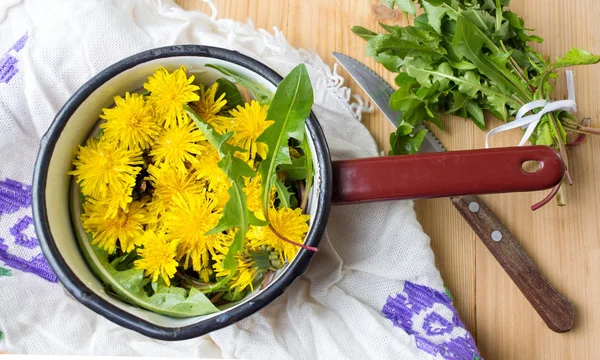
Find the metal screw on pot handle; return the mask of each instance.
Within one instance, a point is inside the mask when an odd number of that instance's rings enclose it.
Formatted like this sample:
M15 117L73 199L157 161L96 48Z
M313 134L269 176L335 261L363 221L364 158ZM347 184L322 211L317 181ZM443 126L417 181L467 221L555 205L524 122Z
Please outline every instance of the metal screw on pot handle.
M451 201L471 226L487 247L551 330L558 332L566 332L572 329L574 321L574 305L549 284L537 267L525 252L514 237L477 196L458 196L451 197Z

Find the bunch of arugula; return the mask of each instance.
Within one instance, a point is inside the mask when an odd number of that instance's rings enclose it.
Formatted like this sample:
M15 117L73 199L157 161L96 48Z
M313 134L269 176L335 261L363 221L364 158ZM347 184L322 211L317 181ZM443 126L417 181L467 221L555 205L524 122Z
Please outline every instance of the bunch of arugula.
M367 41L366 53L391 71L399 73L394 82L399 87L390 100L390 105L402 113L402 123L390 137L391 147L390 154L395 155L418 152L426 130L420 125L425 121L444 129L439 116L440 111L470 119L481 129L485 129L484 110L507 122L513 120L517 112L524 104L541 99L550 100L553 91L552 80L558 78L556 71L560 68L572 66L599 63L600 57L581 49L572 49L562 57L552 62L530 47L529 42L543 42L542 38L527 33L523 19L506 8L511 0L416 0L424 13L418 17L414 0L381 0L391 7L397 6L401 11L415 15L414 26L393 26L380 24L388 33L378 34L359 26L352 27L352 31ZM543 116L529 140L532 144L552 146L560 152L567 166L566 182L570 180L566 150L568 133L599 133L598 129L588 127L580 123L567 111L557 111ZM564 196L558 186L553 193L559 192L558 205L565 205Z

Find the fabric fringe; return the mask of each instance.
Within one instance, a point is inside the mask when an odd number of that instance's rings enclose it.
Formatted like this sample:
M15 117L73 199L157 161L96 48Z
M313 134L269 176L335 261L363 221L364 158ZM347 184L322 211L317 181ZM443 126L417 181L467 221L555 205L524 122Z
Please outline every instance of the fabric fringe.
M273 55L280 55L293 56L297 62L305 63L318 71L320 75L319 80L326 89L342 102L353 115L357 121L361 121L363 113L369 113L373 111L373 106L367 101L357 94L353 94L350 88L344 85L344 78L338 74L338 63L334 64L333 70L322 60L318 54L311 50L299 49L292 47L287 41L282 32L277 27L273 27L273 32L271 33L264 29L256 29L252 21L248 19L245 23L241 22L236 22L224 19L218 19L218 11L212 0L202 0L210 6L211 12L210 19L219 32L225 33L229 42L232 44L239 35L256 37L264 42L265 47L271 51Z

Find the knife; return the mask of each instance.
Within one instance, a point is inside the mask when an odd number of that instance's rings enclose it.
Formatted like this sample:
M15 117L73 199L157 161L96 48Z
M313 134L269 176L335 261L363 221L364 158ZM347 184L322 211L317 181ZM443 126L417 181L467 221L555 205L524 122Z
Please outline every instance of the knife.
M574 321L574 305L549 284L532 260L521 247L516 239L485 204L476 196L459 196L450 198L452 203L469 224L534 308L550 329L556 332L566 332L572 329ZM341 53L334 52L333 56L365 92L391 123L397 127L402 119L400 113L391 108L389 104L390 96L394 93L394 89L375 72L357 60ZM447 151L429 129L421 146L420 152L441 152Z

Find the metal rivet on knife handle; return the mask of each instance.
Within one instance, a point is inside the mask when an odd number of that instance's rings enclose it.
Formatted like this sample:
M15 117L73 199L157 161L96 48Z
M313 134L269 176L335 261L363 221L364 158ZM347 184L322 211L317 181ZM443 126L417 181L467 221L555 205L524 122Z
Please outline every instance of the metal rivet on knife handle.
M469 209L471 212L475 212L479 211L480 207L478 203L474 201L469 203Z
M501 241L503 236L501 232L497 230L496 230L492 232L491 235L492 240L496 241L497 242Z

